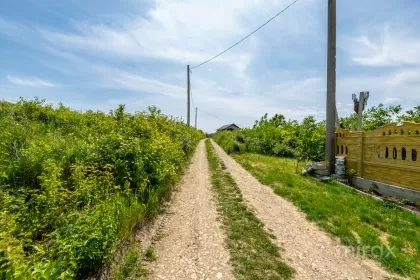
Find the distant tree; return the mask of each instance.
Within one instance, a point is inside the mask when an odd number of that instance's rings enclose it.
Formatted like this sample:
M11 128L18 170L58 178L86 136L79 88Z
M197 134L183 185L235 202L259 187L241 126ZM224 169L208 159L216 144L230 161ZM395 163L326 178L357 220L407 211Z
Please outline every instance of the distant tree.
M269 124L274 126L277 127L278 127L285 124L285 117L281 114L276 114L269 120Z
M347 117L344 117L340 118L340 123L342 124L343 128L352 130L356 130L357 128L357 114L354 113Z
M379 106L373 106L363 113L362 126L362 130L373 130L379 127L390 123L399 119L399 114L401 113L402 109L400 105L391 105L387 107L382 104L377 105ZM357 127L357 114L353 114L348 117L341 118L340 121L346 129L355 130Z
M409 122L413 122L420 123L420 106L415 106L414 109L406 111L405 114L401 115L398 119L399 122L405 121Z
M278 127L286 123L285 118L282 114L276 114L270 119L268 118L268 114L266 113L259 119L261 120L256 120L254 124L254 128L260 126L269 126Z
M401 113L402 109L401 105L393 105L386 107L382 104L380 104L376 107L372 107L368 109L366 113L363 114L363 118L362 125L363 130L373 130L379 127L390 123L396 120L399 114Z
M298 134L296 151L297 153L297 158L296 173L298 168L299 162L306 160L320 160L324 157L325 141L325 123L317 123L313 116L309 116L304 118L302 122L298 127Z
M117 109L114 111L113 112L114 118L118 121L122 121L124 119L125 111L125 105L123 104L119 104Z

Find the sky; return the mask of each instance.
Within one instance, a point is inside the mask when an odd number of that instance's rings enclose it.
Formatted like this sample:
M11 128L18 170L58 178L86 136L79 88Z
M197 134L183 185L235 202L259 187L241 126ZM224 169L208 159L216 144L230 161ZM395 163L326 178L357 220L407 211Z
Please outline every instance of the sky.
M51 104L62 104L77 110L94 110L109 111L124 103L128 112L144 111L151 105L157 106L166 114L186 119L186 65L195 66L217 54L245 36L292 2L292 0L100 0L1 0L0 5L0 98L7 101L16 101L20 97L30 99L37 97ZM192 70L191 83L193 101L190 122L194 124L194 108L198 106L198 128L211 132L225 124L234 123L242 127L251 125L264 114L282 113L287 119L301 120L311 114L319 120L325 120L327 36L327 0L300 0L290 8L241 44L211 62ZM337 107L340 118L353 112L352 93L370 91L368 106L401 104L406 111L420 104L420 28L420 0L337 0Z

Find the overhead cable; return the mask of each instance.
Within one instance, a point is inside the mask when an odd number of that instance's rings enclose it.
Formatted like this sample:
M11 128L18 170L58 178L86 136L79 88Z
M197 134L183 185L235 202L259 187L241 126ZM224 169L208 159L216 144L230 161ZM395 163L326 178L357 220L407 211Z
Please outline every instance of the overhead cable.
M198 110L212 117L220 120L227 123L230 123L230 121L228 121L219 117L218 117L203 110L197 107ZM242 124L238 124L244 128L245 126L242 125Z
M255 33L270 22L278 16L284 12L294 4L300 0L296 0L290 4L285 8L278 13L263 24L246 36L239 41L234 44L225 50L211 58L197 65L190 68L191 69L197 68L209 62L225 53L234 47L242 42Z

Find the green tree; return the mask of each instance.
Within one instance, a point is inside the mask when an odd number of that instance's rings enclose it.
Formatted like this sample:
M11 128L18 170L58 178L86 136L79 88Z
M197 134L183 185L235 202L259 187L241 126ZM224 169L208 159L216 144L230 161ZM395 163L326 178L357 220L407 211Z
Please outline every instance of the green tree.
M420 106L416 106L411 110L406 111L405 114L401 115L398 119L399 122L405 121L409 122L413 122L420 123Z
M363 113L362 126L362 130L373 130L379 127L390 123L398 119L399 115L403 108L399 105L391 105L387 107L382 103L377 106L373 106ZM340 121L343 125L345 129L356 130L357 126L357 114L353 114L348 117L341 118Z
M325 127L324 123L317 123L313 116L309 116L304 118L304 119L298 128L298 134L296 151L297 153L297 158L296 173L298 170L299 162L306 160L320 160L323 158L325 147Z
M362 126L363 130L373 130L379 127L390 123L396 120L399 114L401 113L402 109L401 105L393 105L386 107L382 103L375 107L370 107L367 111L363 116Z
M278 127L285 124L285 117L281 114L276 114L269 120L269 124L273 126Z
M356 130L357 128L357 114L354 113L347 117L344 117L340 118L340 123L342 124L343 128L352 130Z
M278 127L285 124L286 123L285 118L282 114L277 114L277 113L270 119L268 119L268 115L266 112L261 118L260 120L256 120L254 124L254 128L255 128L259 126L269 126Z

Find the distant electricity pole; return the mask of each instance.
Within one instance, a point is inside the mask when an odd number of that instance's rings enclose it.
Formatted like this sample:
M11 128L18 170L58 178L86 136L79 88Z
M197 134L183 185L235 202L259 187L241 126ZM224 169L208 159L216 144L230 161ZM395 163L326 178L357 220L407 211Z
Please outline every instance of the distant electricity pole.
M195 109L195 128L197 128L197 106Z
M187 65L187 125L190 126L190 67L191 66Z
M331 173L334 169L335 157L335 140L336 106L336 0L328 0L328 39L327 62L327 84L326 119L326 146L325 150L326 160L329 164L329 169Z
M369 97L369 93L368 91L366 92L360 92L359 99L357 99L356 94L353 94L352 97L354 104L354 110L355 112L358 116L357 127L357 131L361 131L362 120L362 116L364 109L367 104L367 101Z

